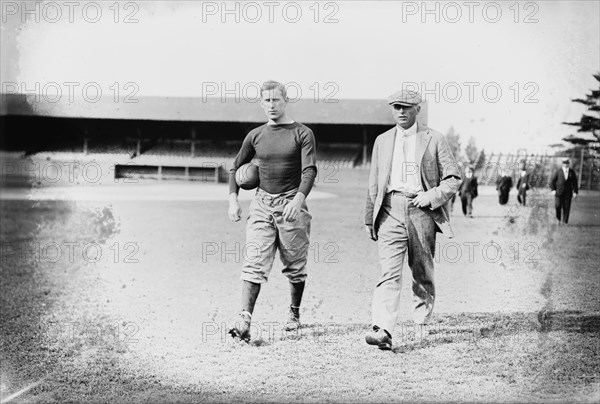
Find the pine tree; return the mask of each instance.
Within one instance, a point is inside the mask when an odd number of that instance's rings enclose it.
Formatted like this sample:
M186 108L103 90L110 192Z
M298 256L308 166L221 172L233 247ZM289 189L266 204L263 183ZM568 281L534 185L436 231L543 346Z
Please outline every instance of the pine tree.
M479 156L479 154L477 150L475 138L471 136L465 149L465 153L469 162L469 164L474 164Z
M450 127L446 135L446 138L455 158L458 162L462 161L461 160L461 151L460 136L457 132L456 134L453 127Z
M577 133L586 133L590 132L593 136L593 138L580 135L570 135L562 139L575 145L588 146L596 151L600 150L600 73L593 75L593 76L599 83L599 88L590 90L591 92L585 96L585 99L578 98L571 101L580 103L588 107L587 110L599 114L599 117L583 114L579 122L562 122L564 124L578 127Z
M486 157L484 149L482 149L477 160L475 164L475 170L477 170L481 169L485 166L486 162Z

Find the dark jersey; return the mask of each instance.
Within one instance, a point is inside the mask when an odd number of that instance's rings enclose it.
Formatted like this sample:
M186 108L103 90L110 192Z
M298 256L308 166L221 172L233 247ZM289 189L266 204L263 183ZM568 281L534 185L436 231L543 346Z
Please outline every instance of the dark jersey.
M272 194L279 194L297 188L307 196L313 186L316 175L316 151L314 134L311 129L299 123L295 122L290 124L269 125L265 124L252 130L246 137L233 163L229 183L230 193L238 192L239 188L235 180L235 172L240 166L249 162L256 156L259 164L260 189Z

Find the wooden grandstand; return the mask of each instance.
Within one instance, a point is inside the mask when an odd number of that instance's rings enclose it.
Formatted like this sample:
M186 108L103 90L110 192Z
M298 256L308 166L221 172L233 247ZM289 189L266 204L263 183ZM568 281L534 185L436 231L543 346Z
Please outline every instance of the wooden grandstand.
M113 164L112 171L117 178L139 177L163 179L169 178L209 181L226 181L229 169L246 133L264 122L264 115L255 103L216 99L155 97L143 97L138 104L116 104L110 97L92 105L51 103L30 106L22 96L8 94L5 114L0 117L6 127L2 150L46 160L101 161L105 164ZM332 103L316 103L306 100L290 105L292 117L312 127L317 139L318 164L343 168L368 168L372 146L375 138L394 124L386 103L381 100L362 100L342 99ZM523 149L514 153L489 155L475 170L482 184L494 185L501 167L517 177L520 165L525 164L527 170L534 173L537 186L547 186L553 171L560 166L560 160L566 156L571 158L571 165L578 175L582 189L600 189L599 158L577 151L553 156L540 154L528 155ZM426 125L428 118L428 105L424 103L418 119Z

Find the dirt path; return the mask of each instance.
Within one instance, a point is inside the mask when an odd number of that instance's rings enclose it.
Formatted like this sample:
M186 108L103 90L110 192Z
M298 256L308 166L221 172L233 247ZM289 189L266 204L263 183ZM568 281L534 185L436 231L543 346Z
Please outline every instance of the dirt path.
M499 207L493 195L483 195L475 201L475 219L463 218L456 204L452 222L457 237L451 240L440 237L436 265L437 296L435 321L428 336L416 335L404 309L394 340L394 353L381 352L364 344L363 336L369 325L370 298L378 271L375 245L367 239L361 226L365 177L363 172L340 173L339 183L319 183L316 190L337 195L336 199L316 199L308 202L313 218L310 275L301 317L306 325L300 336L282 333L288 287L277 260L269 283L263 288L254 317L253 341L250 346L238 346L224 335L238 309L240 288L239 271L244 252L244 223L232 224L226 220L226 204L216 201L20 202L2 202L2 377L2 397L46 376L44 382L20 397L36 402L57 401L299 401L541 401L546 399L592 401L598 397L600 308L597 240L600 235L597 195L582 197L573 208L572 225L564 228L553 226L547 197L540 194L535 204L542 209ZM406 269L401 307L410 306L410 273ZM61 252L58 261L52 251Z

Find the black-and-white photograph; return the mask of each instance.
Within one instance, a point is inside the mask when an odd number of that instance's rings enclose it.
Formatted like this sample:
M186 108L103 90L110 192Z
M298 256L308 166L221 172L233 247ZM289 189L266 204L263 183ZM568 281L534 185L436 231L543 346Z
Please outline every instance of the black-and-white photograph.
M600 402L600 0L391 1L0 0L0 402L5 403L263 403Z

